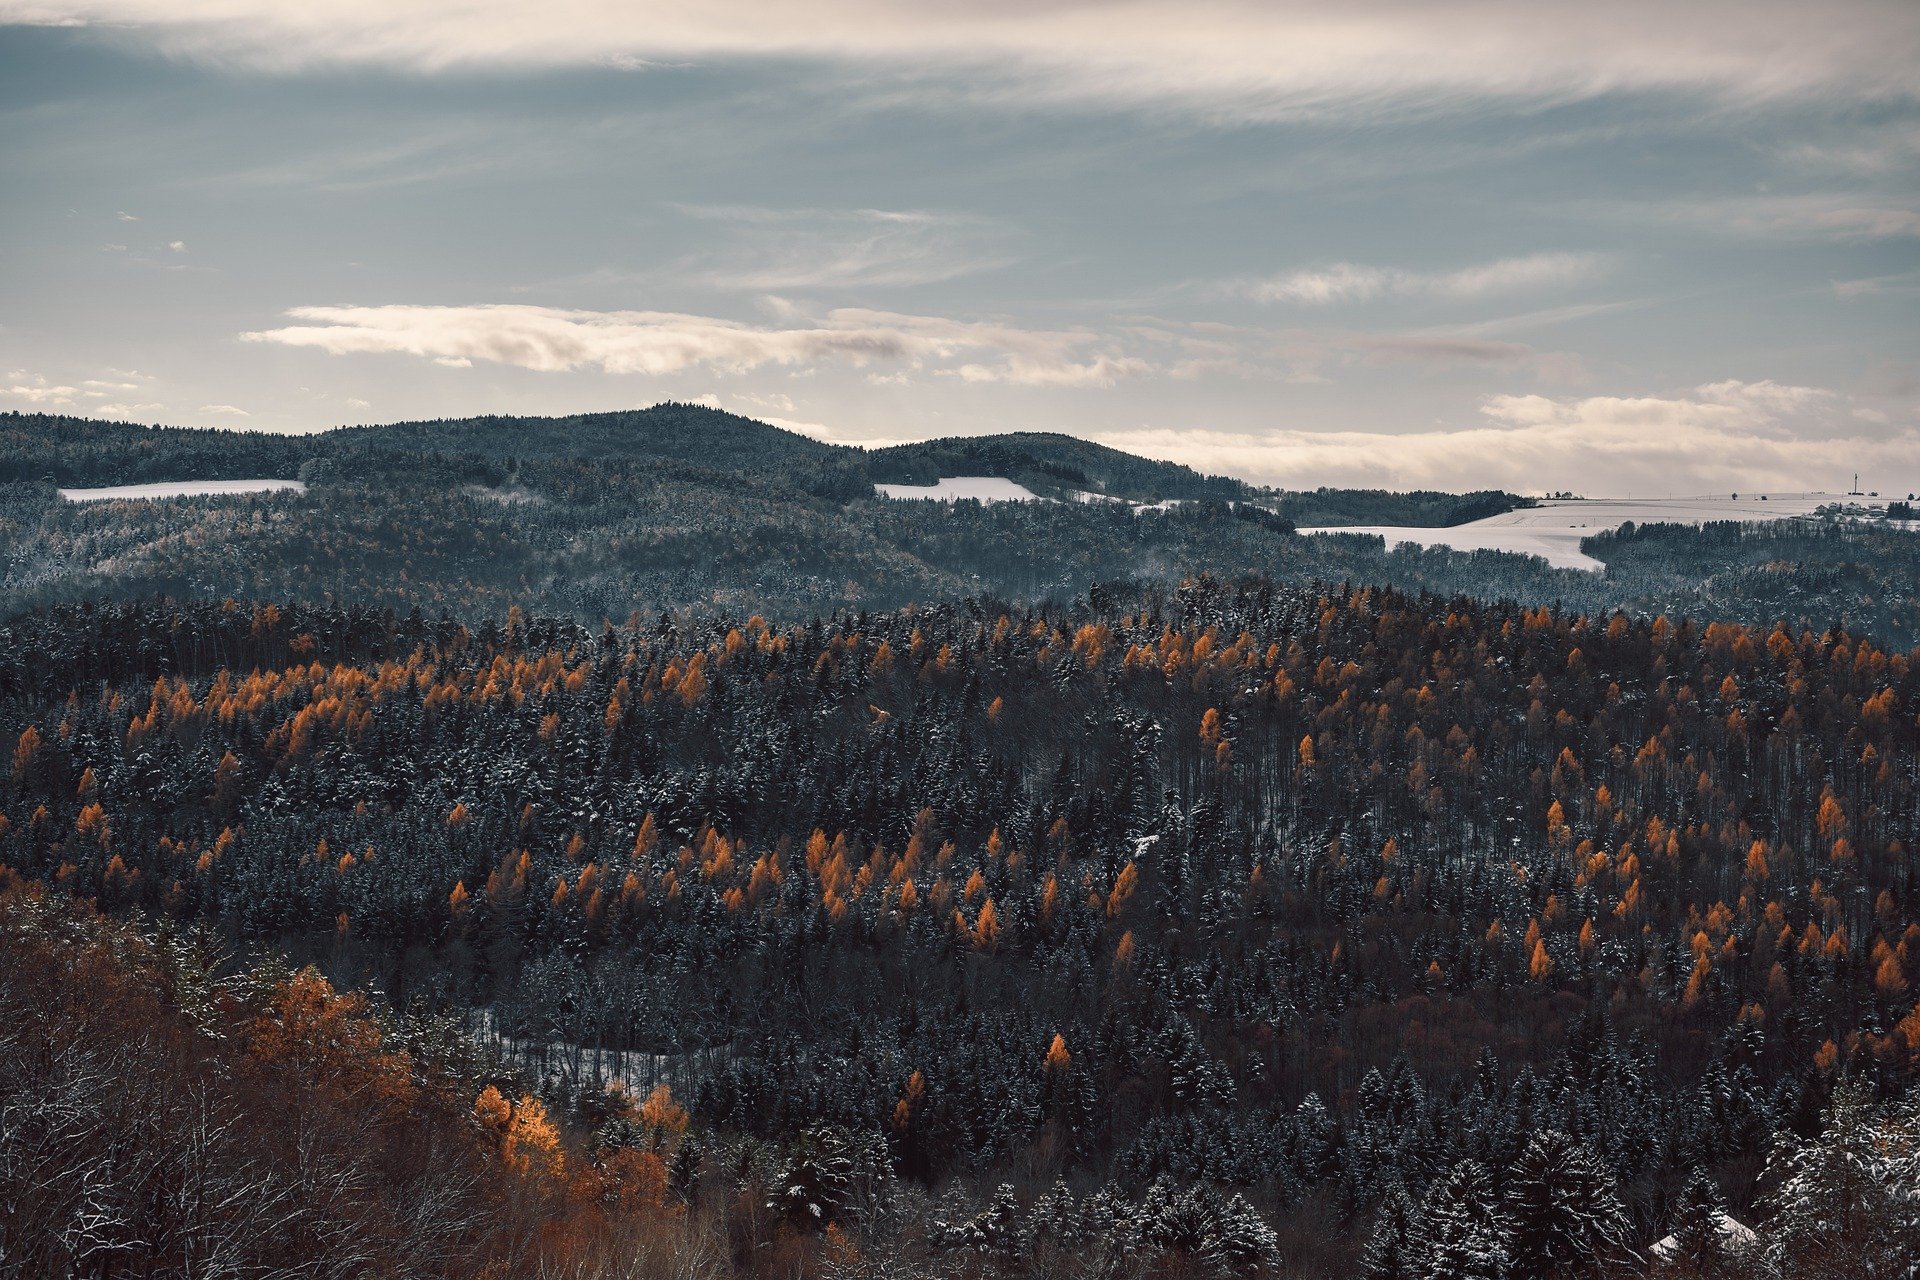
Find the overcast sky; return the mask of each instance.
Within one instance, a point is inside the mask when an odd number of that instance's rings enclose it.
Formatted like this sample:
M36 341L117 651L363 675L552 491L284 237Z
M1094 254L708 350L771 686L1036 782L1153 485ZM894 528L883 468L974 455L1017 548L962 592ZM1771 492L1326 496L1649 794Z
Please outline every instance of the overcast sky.
M1920 6L1911 0L1393 3L758 0L510 0L0 0L0 407L279 430L492 412L551 414L697 399L848 444L1015 430L1057 430L1261 482L1647 494L1846 487L1853 471L1884 492L1920 489Z

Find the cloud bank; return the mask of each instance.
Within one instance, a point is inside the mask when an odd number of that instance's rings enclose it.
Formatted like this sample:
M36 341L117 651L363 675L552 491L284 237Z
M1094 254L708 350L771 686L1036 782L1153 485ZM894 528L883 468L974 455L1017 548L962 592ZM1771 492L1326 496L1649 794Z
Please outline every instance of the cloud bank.
M772 299L787 325L769 327L677 312L575 310L518 304L459 305L301 306L286 313L296 324L239 334L243 341L316 349L333 355L402 354L457 368L482 360L550 374L593 369L607 374L660 376L697 368L738 375L768 366L807 371L828 363L875 368L868 380L885 386L927 377L1038 388L1100 388L1153 373L1185 381L1212 376L1318 382L1326 370L1349 365L1403 365L1425 370L1480 367L1529 370L1548 380L1576 381L1585 375L1577 357L1520 343L1460 335L1380 333L1144 322L1105 332L1087 328L1049 329L849 307L810 317L791 304Z
M1920 481L1920 423L1857 406L1836 391L1767 382L1723 381L1669 396L1555 398L1538 395L1494 395L1482 402L1480 422L1456 428L1392 435L1352 431L1247 433L1146 428L1100 434L1097 439L1116 447L1278 485L1333 484L1461 490L1492 485L1516 491L1587 490L1594 476L1606 476L1609 493L1678 494L1749 490L1845 490L1855 470L1881 488L1898 485L1902 493Z

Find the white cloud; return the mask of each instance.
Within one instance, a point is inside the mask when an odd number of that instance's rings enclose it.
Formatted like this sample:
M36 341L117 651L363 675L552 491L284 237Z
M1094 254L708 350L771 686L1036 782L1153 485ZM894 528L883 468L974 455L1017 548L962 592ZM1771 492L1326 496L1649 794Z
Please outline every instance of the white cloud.
M184 241L180 240L168 241L167 248L172 252L178 254L183 254L187 252L187 247Z
M1155 429L1111 432L1097 437L1113 446L1285 486L1327 484L1464 489L1495 485L1524 493L1569 488L1590 494L1684 494L1724 491L1844 489L1856 469L1877 488L1908 490L1920 477L1920 423L1909 410L1904 420L1879 409L1859 415L1844 394L1776 383L1724 381L1669 395L1556 398L1538 395L1495 395L1484 399L1479 423L1424 432L1304 431L1261 433Z
M1031 387L1107 387L1120 379L1142 375L1150 371L1149 363L1137 357L1121 357L1099 354L1084 362L1039 358L1015 354L999 364L968 364L951 371L941 370L942 375L956 376L967 382L998 382Z
M1920 271L1910 271L1872 277L1835 281L1832 286L1835 296L1844 299L1887 294L1908 294L1920 289Z
M82 394L77 387L64 385L23 384L17 383L9 387L0 388L0 397L35 405L55 406L70 405Z
M1076 0L1036 0L1023 4L902 5L886 0L821 0L801 6L760 0L714 0L698 5L636 5L614 0L554 0L535 7L516 0L335 0L323 5L286 4L281 0L0 0L0 20L124 25L169 53L281 70L328 64L376 64L427 72L472 66L638 66L665 61L796 57L965 73L978 83L1021 86L1030 95L1112 100L1182 99L1242 113L1448 96L1521 96L1556 100L1635 90L1698 89L1741 101L1811 94L1853 99L1910 95L1920 48L1920 11L1907 0L1845 0L1815 7L1800 0L1623 0L1585 5L1496 0L1440 5L1421 0L1360 0L1337 6L1305 0L1144 0L1091 4Z
M719 288L758 292L799 289L899 287L937 283L1007 264L1014 259L994 247L1006 230L983 218L923 211L861 210L777 210L746 206L681 206L682 212L728 231L734 244L684 264L676 273Z
M82 407L87 413L100 413L126 406L97 404L118 393L140 390L146 375L131 371L105 370L111 377L81 379L76 384L52 383L44 376L16 368L6 375L13 385L0 385L0 400L49 408L65 408Z
M252 416L247 410L228 404L205 404L199 407L201 412L222 415L245 417Z
M1393 272L1383 268L1337 263L1325 268L1303 271L1259 281L1246 281L1234 286L1235 292L1242 292L1260 301L1286 301L1311 304L1322 304L1371 299L1383 293L1405 274Z
M1447 272L1421 272L1404 269L1343 263L1261 279L1233 282L1228 290L1264 302L1285 302L1314 305L1365 301L1388 295L1471 299L1581 282L1598 276L1606 263L1598 254L1557 252L1503 259Z
M459 365L480 359L548 373L594 367L611 374L665 375L698 366L736 374L764 366L809 366L826 360L861 365L884 362L926 367L970 381L997 381L1032 386L1101 386L1146 370L1144 362L1099 350L1100 336L1085 330L1045 330L853 308L836 309L803 326L770 328L681 313L631 311L597 312L509 304L472 306L301 307L287 313L301 324L241 334L243 340L313 348L335 354L399 353Z

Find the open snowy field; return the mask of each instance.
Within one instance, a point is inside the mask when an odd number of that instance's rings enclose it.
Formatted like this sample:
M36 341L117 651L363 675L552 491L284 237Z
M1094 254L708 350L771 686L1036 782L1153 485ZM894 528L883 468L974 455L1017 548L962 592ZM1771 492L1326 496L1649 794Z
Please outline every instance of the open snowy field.
M95 488L63 488L59 490L62 497L77 502L123 499L156 499L254 493L288 490L304 492L306 487L303 482L292 479L243 479L178 482L163 482Z
M876 484L875 489L884 497L895 499L927 499L943 501L974 499L986 503L1002 501L1040 501L1045 499L1018 483L1001 477L947 477L930 486L898 484Z
M1540 556L1556 567L1600 572L1605 565L1580 551L1581 539L1631 522L1704 524L1720 521L1760 521L1810 515L1820 507L1850 501L1846 496L1822 493L1799 493L1679 498L1554 500L1455 527L1361 526L1305 528L1301 534L1354 533L1381 535L1390 547L1404 543L1467 550L1498 550Z

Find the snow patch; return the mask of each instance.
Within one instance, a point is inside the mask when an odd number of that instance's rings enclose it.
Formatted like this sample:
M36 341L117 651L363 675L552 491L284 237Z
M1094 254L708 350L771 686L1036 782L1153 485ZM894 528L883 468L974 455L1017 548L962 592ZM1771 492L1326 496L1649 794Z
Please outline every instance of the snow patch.
M68 501L79 502L132 499L154 500L181 497L193 497L281 491L305 492L306 484L294 479L242 479L151 483L95 488L60 488L59 494Z
M975 476L971 477L947 477L930 486L899 484L876 484L875 489L882 496L892 499L919 499L945 501L976 500L985 503L1004 501L1051 501L1004 477Z

